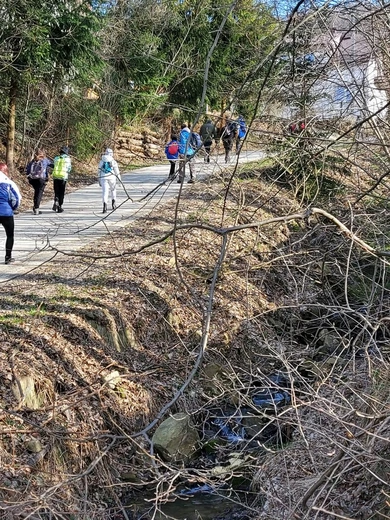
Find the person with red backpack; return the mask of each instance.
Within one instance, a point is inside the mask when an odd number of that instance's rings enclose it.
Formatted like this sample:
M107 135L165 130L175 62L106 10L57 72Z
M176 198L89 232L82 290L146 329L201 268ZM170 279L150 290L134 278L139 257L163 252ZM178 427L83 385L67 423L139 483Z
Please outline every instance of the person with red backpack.
M165 147L165 154L170 163L170 170L168 180L173 180L175 176L176 165L179 157L179 146L178 139L177 135L173 134L171 136L171 140Z
M38 149L35 154L33 160L29 162L26 168L27 180L34 190L33 203L33 212L35 216L42 213L39 209L43 194L49 177L48 173L48 169L53 167L54 165L52 160L46 157L46 152L42 149Z

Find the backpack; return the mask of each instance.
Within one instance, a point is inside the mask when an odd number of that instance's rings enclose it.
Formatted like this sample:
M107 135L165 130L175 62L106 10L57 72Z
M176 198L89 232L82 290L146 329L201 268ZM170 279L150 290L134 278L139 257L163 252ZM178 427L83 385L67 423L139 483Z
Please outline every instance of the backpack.
M178 153L179 147L178 142L176 141L172 141L168 146L167 150L170 155L175 155Z
M31 165L29 176L32 179L38 179L45 178L45 168L43 163L41 159L37 161L33 161Z
M104 161L100 170L106 174L108 174L113 172L112 163L111 161Z
M239 138L241 138L245 137L247 130L246 124L244 120L242 119L240 120L239 121Z
M55 159L52 174L53 179L66 179L67 177L67 158L62 156L59 156L59 157Z
M227 123L223 131L223 139L230 139L231 136L235 133L236 129L236 125L234 122L231 122Z
M191 132L190 141L189 143L192 149L196 150L202 147L203 144L199 134L196 132Z

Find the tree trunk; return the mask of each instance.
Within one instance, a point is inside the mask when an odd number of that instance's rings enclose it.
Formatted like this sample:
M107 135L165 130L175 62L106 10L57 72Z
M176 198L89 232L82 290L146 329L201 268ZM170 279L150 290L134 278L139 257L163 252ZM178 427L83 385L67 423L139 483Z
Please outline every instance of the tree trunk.
M13 78L11 82L9 97L9 104L8 125L7 132L6 155L6 160L10 175L12 175L14 168L15 135L16 110L17 92L17 81Z

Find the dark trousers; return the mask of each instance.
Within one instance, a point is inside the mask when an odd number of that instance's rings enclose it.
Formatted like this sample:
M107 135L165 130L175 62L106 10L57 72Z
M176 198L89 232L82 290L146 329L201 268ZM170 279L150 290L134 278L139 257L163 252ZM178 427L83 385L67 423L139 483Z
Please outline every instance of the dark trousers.
M12 216L0 216L0 224L4 227L6 234L6 257L11 257L14 243L14 217Z
M29 184L34 188L33 207L35 209L39 209L45 187L47 182L43 179L29 179Z
M205 158L205 162L210 162L210 155L211 151L212 141L205 141L204 143L204 147L206 154L207 154Z
M230 152L232 151L233 145L233 137L228 137L230 138L223 139L223 144L225 152L225 162L229 162L230 158Z
M176 162L176 161L171 160L169 161L170 163L170 168L169 177L172 178L173 178L175 174Z
M60 207L64 204L63 203L65 192L66 185L67 181L65 180L59 179L55 179L53 180L54 192L54 197Z

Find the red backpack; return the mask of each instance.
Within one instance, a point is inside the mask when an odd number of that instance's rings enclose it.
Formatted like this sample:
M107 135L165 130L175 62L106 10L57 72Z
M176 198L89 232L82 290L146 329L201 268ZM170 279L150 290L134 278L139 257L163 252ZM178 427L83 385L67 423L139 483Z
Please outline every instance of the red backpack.
M168 153L171 155L175 155L178 153L179 147L178 142L176 141L172 141L168 146Z

